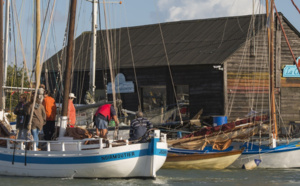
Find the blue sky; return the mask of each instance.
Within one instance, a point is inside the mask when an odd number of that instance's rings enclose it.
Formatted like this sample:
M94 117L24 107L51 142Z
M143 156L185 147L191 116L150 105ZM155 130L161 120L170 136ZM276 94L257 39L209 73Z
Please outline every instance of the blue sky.
M116 3L107 4L106 9L108 16L110 28L127 27L152 24L163 22L210 18L230 16L247 15L253 12L258 13L265 13L265 0L123 0L122 4ZM56 0L54 11L53 23L50 29L44 61L46 59L62 48L66 24L69 0ZM22 39L26 54L26 60L31 67L32 56L33 26L33 4L34 0L14 0L18 14ZM77 0L76 37L85 31L89 31L91 27L91 17L92 3L85 0ZM291 0L275 0L278 11L283 13L296 28L300 31L300 15L293 5ZM49 17L54 0L50 0L50 7L43 35L43 43L42 49L43 51L45 38L49 23ZM16 39L18 63L22 60L20 41ZM48 0L41 0L42 14L45 15ZM13 45L13 39L10 43L10 61L14 60ZM300 0L294 0L297 5L300 6ZM103 21L103 4L101 4L102 19ZM110 2L119 2L116 0L110 0ZM105 28L103 23L100 28ZM17 33L16 27L14 32Z

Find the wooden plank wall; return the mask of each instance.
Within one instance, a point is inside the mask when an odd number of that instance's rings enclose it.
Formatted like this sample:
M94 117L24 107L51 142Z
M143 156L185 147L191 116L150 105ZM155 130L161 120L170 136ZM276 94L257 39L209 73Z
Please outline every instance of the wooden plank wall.
M173 78L175 86L178 85L189 85L190 116L193 117L199 110L203 108L203 115L224 115L223 78L223 71L214 68L210 65L204 65L200 66L177 66L171 68ZM142 68L136 69L137 79L139 90L144 86L157 86L162 85L167 87L167 104L170 105L175 103L173 87L171 83L170 73L167 67L150 67L148 68ZM126 68L128 69L120 69L120 72L124 74L127 81L133 81L135 85L135 93L125 93L117 95L123 100L123 108L131 110L137 110L139 104L135 77L134 76L133 69ZM73 91L82 92L82 98L77 98L83 103L85 93L88 89L89 76L87 72L74 72ZM104 89L103 84L102 71L98 70L96 73L96 85L97 89ZM83 77L84 79L80 89L78 83ZM108 71L107 74L108 82L110 82L110 76ZM112 99L111 95L108 95L110 101Z
M263 111L268 110L269 106L269 69L268 60L267 39L264 31L257 34L254 40L248 40L245 45L240 47L231 57L226 60L226 65L227 73L225 78L226 80L226 86L227 93L225 103L226 103L225 108L226 115L228 116L228 121L236 120L238 118L243 118L252 110L259 112ZM254 54L255 55L251 54L250 48L254 46Z
M282 72L285 65L293 65L295 64L290 51L284 37L282 32L281 41L282 44L281 47L281 76L280 107L281 115L282 119L281 126L287 126L292 121L300 121L300 78L288 78L282 77ZM282 21L284 28L286 34L290 45L296 58L300 56L300 37L286 22Z
M231 57L226 60L226 65L225 66L227 70L225 88L227 91L227 95L225 98L225 111L228 116L229 121L245 116L252 109L257 111L268 110L269 105L268 102L269 97L268 93L269 89L268 65L267 48L267 41L265 35L265 31L261 31L255 38L255 56L250 56L250 51L251 41L245 43L245 45L238 49ZM275 37L275 51L274 55L275 59L275 84L276 102L278 110L278 114L280 113L281 119L278 118L279 130L282 126L286 126L291 121L300 121L300 92L300 78L282 78L282 72L285 65L293 65L294 63L292 56L278 22L276 26ZM300 39L298 34L282 20L287 36L296 58L300 55L300 51L299 47L300 43Z
M193 117L199 110L203 108L203 115L224 115L224 103L223 105L224 100L222 96L223 92L223 80L222 76L223 72L213 68L211 65L203 65L201 66L179 66L171 68L171 72L175 86L178 85L189 85L190 116ZM171 105L175 103L173 87L171 83L170 73L167 67L156 67L154 68L140 69L136 69L138 83L138 87L149 86L165 85L167 89L167 105ZM138 101L136 94L129 94L125 96L130 97L133 101L122 106L135 110L137 109ZM135 82L134 74L132 69L121 69L121 72L126 76L126 80Z

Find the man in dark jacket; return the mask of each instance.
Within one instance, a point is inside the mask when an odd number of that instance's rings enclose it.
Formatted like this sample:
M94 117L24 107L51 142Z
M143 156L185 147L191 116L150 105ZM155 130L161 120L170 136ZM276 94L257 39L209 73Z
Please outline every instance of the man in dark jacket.
M18 132L18 138L21 139L19 138L23 139L25 134L27 133L27 126L25 126L26 124L26 117L25 108L26 100L26 96L25 94L21 94L19 98L19 102L15 108L13 113L17 115L17 119L16 128Z
M136 119L132 120L130 127L130 136L129 140L136 140L140 139L142 142L146 140L142 139L139 138L146 137L148 136L145 136L146 131L153 128L153 126L149 120L143 117L143 113L139 111L136 114Z

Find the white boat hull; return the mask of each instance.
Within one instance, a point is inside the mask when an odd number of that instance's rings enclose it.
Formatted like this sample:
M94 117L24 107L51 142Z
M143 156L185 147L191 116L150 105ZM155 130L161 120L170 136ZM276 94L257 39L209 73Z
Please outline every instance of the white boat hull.
M262 150L258 153L259 152L253 152L245 150L242 154L230 167L231 168L242 168L243 165L255 159L259 159L262 161L261 162L257 168L300 168L300 149L299 145L296 143L294 144L286 145L282 147L278 147L273 149L266 149Z
M151 141L152 142L127 145L116 147L89 150L73 151L31 151L17 150L5 148L0 148L0 175L19 176L42 177L54 177L87 178L127 178L132 177L155 178L157 172L165 162L167 154L167 143L156 138Z

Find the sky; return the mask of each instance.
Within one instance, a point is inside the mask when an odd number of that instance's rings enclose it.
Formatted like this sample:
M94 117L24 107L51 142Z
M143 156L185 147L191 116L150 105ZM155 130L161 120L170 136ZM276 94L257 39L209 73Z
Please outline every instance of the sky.
M186 20L214 18L220 17L246 15L254 13L265 13L265 0L123 0L121 4L116 0L106 0L106 12L107 28L113 28L139 26L167 22ZM41 8L42 18L47 14L45 24L42 35L42 47L41 45L43 59L45 60L61 49L63 45L68 14L69 0L41 0ZM14 9L18 13L14 13L14 22L17 23L17 17L20 24L20 31L26 60L29 68L32 66L33 56L33 37L34 33L33 8L33 4L34 0L12 0ZM77 38L83 32L90 31L92 18L91 16L92 8L92 3L86 0L77 0L76 25L75 34ZM275 4L279 12L282 12L287 19L300 31L300 15L293 5L291 0L275 0ZM23 60L20 37L18 33L16 25L14 29L11 27L8 58L11 63L17 61L17 64L21 64ZM103 12L103 0L100 0L100 10L101 24L98 28L104 29L106 27ZM53 19L50 28L48 23L53 6ZM300 0L293 1L300 7ZM47 34L48 35L47 44L45 44ZM49 3L48 12L46 10ZM5 11L5 3L4 5L4 13ZM14 51L16 51L17 59Z

